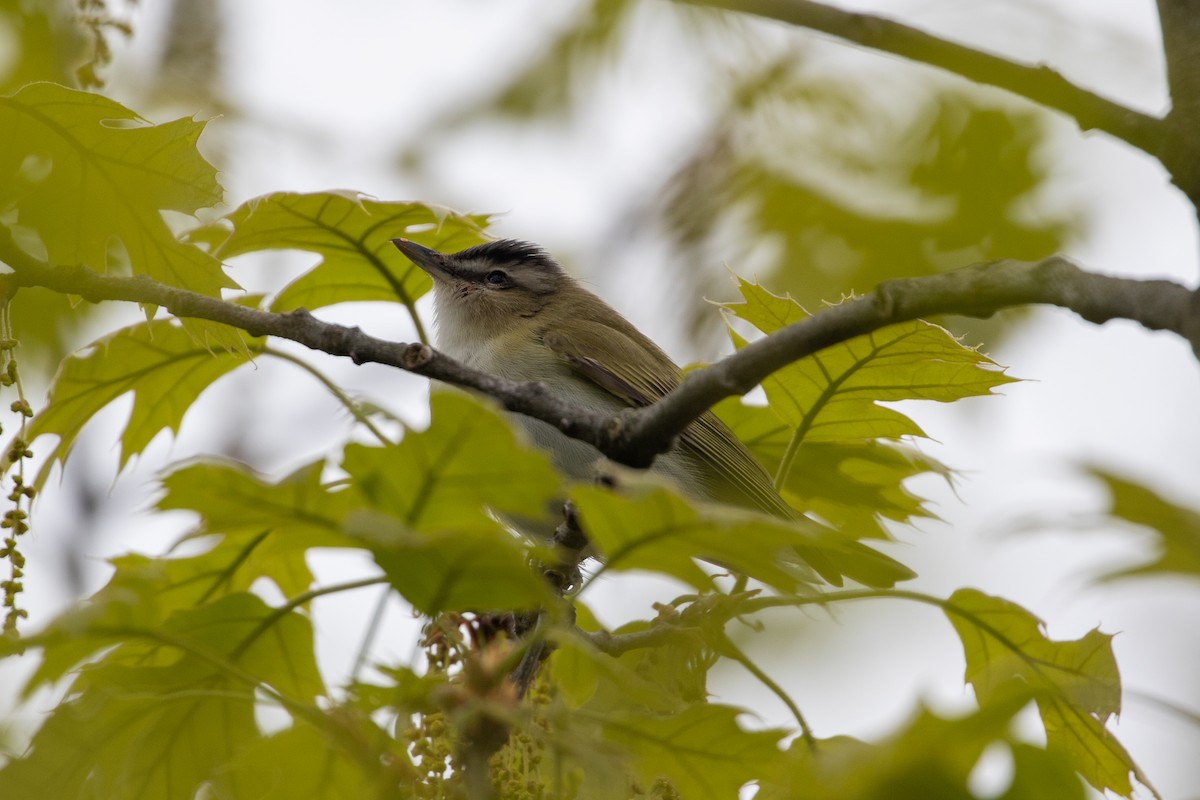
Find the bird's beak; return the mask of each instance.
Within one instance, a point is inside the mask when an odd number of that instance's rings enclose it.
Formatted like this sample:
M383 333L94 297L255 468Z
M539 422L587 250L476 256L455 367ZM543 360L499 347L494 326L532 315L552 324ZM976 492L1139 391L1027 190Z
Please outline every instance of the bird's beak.
M447 280L454 277L453 272L447 268L444 255L437 251L423 246L404 238L394 238L389 240L417 266L435 279Z

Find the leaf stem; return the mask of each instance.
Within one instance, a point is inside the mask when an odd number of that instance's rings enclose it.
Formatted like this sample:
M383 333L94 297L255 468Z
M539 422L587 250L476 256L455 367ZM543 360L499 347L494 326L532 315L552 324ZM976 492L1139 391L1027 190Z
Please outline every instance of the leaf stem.
M356 681L366 663L368 655L380 628L385 611L387 602L391 593L391 587L387 586L381 593L375 605L349 677L349 682Z
M234 558L217 576L200 598L193 604L198 607L208 602L221 586L230 582L236 572L262 542L271 534L269 529L261 532L255 536L236 554Z
M728 636L722 633L718 642L719 652L737 662L777 697L791 712L799 727L803 738L810 751L815 754L817 750L817 741L811 728L796 703L779 684L754 663Z
M385 446L396 444L385 436L370 420L357 403L321 372L304 360L290 353L268 346L263 346L262 353L290 362L307 372L325 387L346 409L354 418L358 422L365 427Z
M346 729L336 718L334 713L289 697L235 663L236 654L224 657L197 646L186 638L158 630L123 627L97 629L98 633L131 638L142 638L178 649L212 666L221 672L253 689L260 691L296 717L304 720L321 731L366 766L378 767L380 755L370 744ZM415 778L405 761L395 760L388 765L405 781ZM326 587L325 594L337 587Z
M774 487L777 492L782 492L787 476L790 472L805 432L803 428L797 428L790 438L773 480Z
M230 653L230 658L235 660L243 654L256 639L272 627L275 623L296 609L321 596L387 583L388 579L384 576L373 577L315 588L294 597L282 605L275 608L273 612L262 620Z

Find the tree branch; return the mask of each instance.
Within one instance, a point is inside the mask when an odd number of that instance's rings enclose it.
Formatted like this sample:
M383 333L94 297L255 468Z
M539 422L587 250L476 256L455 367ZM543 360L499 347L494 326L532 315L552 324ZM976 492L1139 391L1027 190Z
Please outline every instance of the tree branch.
M588 411L560 399L543 384L518 382L476 371L423 344L395 343L369 336L360 329L321 321L304 308L284 313L262 311L159 283L145 276L121 277L102 275L82 267L49 266L27 254L16 245L7 229L0 225L0 262L8 264L14 272L0 276L0 297L8 295L18 287L44 287L63 294L77 295L90 302L113 300L160 306L180 318L204 319L230 325L256 336L276 336L334 356L348 357L356 363L380 363L491 396L503 404L508 410L541 419L605 452L617 433L614 420L608 415Z
M843 10L809 0L678 0L689 4L717 7L767 18L818 31L870 48L943 69L973 81L1001 88L1072 117L1083 128L1103 131L1161 159L1168 132L1163 120L1128 108L1075 85L1045 65L1028 66L942 39L915 28L882 17ZM1189 66L1196 63L1194 59L1182 63ZM1187 4L1196 5L1196 0L1183 0ZM1159 0L1161 5L1173 0Z
M1164 150L1159 156L1172 175L1173 180L1188 196L1196 209L1200 212L1200 153L1197 149L1195 132L1200 128L1200 71L1196 66L1200 61L1200 0L1157 0L1172 106L1166 120L1172 135L1164 144Z
M662 453L671 441L691 420L722 399L750 391L768 375L819 350L892 324L944 313L987 318L1003 308L1033 304L1050 304L1073 310L1088 321L1099 324L1114 319L1131 319L1152 330L1170 330L1187 340L1200 360L1200 294L1172 281L1119 278L1086 273L1061 256L1034 263L1007 260L980 264L940 275L886 281L870 293L827 308L755 342L709 368L690 372L674 391L626 420L625 441Z
M1170 115L1191 120L1200 119L1200 71L1195 67L1200 61L1200 0L1157 0L1172 106Z
M381 363L493 397L508 410L548 422L569 436L589 443L616 462L635 467L648 467L657 455L669 449L680 432L707 409L724 398L746 393L775 371L816 351L893 324L939 314L987 317L1006 307L1047 303L1070 309L1094 324L1120 318L1135 320L1150 330L1169 330L1188 340L1200 359L1200 295L1173 281L1128 279L1088 274L1060 256L1036 263L1008 261L989 262L942 275L886 281L871 293L828 308L753 343L709 368L690 372L676 389L649 407L625 410L614 416L593 412L564 401L543 384L518 382L475 371L423 344L393 343L367 335L358 328L322 322L303 309L282 313L262 311L161 284L148 278L103 276L82 267L46 266L17 247L6 229L0 226L0 259L14 270L0 279L3 296L20 287L40 286L93 301L118 300L161 306L178 317L205 319L234 326L256 336L274 336L359 363Z

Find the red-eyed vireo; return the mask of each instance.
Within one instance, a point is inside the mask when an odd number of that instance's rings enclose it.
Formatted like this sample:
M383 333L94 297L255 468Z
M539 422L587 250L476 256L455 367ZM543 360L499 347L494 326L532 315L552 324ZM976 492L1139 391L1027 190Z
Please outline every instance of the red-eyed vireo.
M570 401L594 411L615 413L625 407L651 404L677 385L682 373L668 356L617 312L578 283L538 246L514 240L494 241L447 255L401 238L392 240L395 246L433 279L438 348L448 355L480 371L518 381L540 381ZM797 516L775 490L766 472L734 434L713 413L705 413L685 429L674 448L657 458L651 470L664 475L693 497L754 508L782 517ZM575 479L593 479L602 456L593 446L568 437L547 423L523 416L518 419L537 445L548 451L559 469Z

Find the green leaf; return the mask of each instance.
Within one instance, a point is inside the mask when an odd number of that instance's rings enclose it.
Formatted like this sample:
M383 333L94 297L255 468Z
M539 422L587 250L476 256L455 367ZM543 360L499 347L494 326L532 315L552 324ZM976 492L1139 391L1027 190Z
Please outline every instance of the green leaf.
M216 297L222 288L236 287L215 257L192 245L179 241L163 219L164 210L188 214L222 201L215 168L201 156L195 145L206 124L186 118L155 126L109 98L48 83L34 83L11 96L0 97L0 130L5 131L5 143L0 154L0 213L17 208L17 224L38 234L50 263L70 266L83 265L105 272L112 262L114 241L122 247L135 274L143 274L169 285ZM226 346L239 343L224 326L195 320L188 323L189 329Z
M322 482L323 460L302 467L276 483L268 482L241 464L200 461L176 470L162 480L167 492L157 505L160 510L190 509L201 514L201 526L193 535L221 535L220 543L204 554L186 559L171 559L166 564L187 575L187 583L202 592L246 590L258 578L272 579L287 597L308 590L313 578L306 562L306 553L312 547L357 547L361 544L342 535L341 526L351 506L350 492L332 491Z
M1120 711L1120 679L1111 646L1112 636L1093 630L1079 640L1059 642L1048 639L1038 618L1016 604L972 589L959 589L947 600L946 613L962 640L966 656L966 681L974 687L980 703L985 704L1012 679L1018 678L1036 690L1049 692L1103 720Z
M1016 679L1033 690L1046 729L1048 749L1066 755L1081 775L1099 791L1110 790L1127 798L1132 792L1130 773L1150 788L1139 768L1104 724L1110 716L1120 712L1121 689L1117 665L1111 647L1111 636L1095 630L1074 641L1052 641L1045 636L1041 621L1016 604L969 589L960 589L946 602L945 611L963 643L966 660L966 681L971 684L981 705L988 705Z
M1078 203L1049 204L1033 215L1028 205L1040 188L1062 177L1043 149L1052 136L1044 111L998 101L993 91L963 82L945 86L922 80L921 97L881 125L876 87L863 74L847 69L835 75L815 72L803 54L785 50L778 57L721 73L733 84L713 96L726 96L727 107L714 109L711 136L700 140L668 183L655 220L668 234L681 297L723 291L723 277L700 268L714 251L729 254L731 263L755 263L755 270L811 307L853 289L866 290L888 279L938 274L972 263L1007 258L1035 261L1061 251L1087 217ZM981 331L986 323L971 321L972 331ZM738 4L728 0L720 5L737 10ZM728 34L717 40L728 48Z
M310 725L298 724L275 734L254 740L241 749L214 781L215 797L262 800L362 800L369 797L384 797L391 788L384 783L391 775L385 770L377 770L369 776L362 763L351 759L345 751L331 746L328 739ZM382 739L382 732L375 730L372 739Z
M27 696L43 684L61 679L70 669L104 649L122 644L120 654L134 660L147 658L152 650L151 646L137 646L133 632L149 630L163 622L176 607L168 603L161 608L158 603L158 592L161 587L161 566L144 557L127 557L124 563L117 563L117 568L107 584L85 601L69 607L36 635L22 638L24 648L42 648L42 660L22 691ZM115 652L110 659L118 657Z
M226 597L245 593L254 582L264 577L285 584L277 575L302 568L307 577L301 589L306 588L311 579L306 567L273 563L286 560L277 554L268 553L269 534L258 537L229 537L205 553L183 558L152 557L130 553L110 560L115 571L107 584L84 603L69 608L36 637L24 639L25 644L43 647L43 660L27 684L26 693L47 682L58 680L71 668L102 649L122 642L129 657L145 658L145 654L127 638L132 631L154 629L176 612L185 612ZM287 561L302 561L303 551Z
M637 497L627 497L599 487L579 486L571 493L583 527L593 545L606 559L602 569L645 570L670 575L704 592L714 587L711 575L695 563L699 558L748 576L786 593L792 593L814 580L806 570L797 569L797 559L816 570L825 580L839 585L844 576L869 585L888 586L913 575L905 566L850 538L808 520L785 521L752 512L708 505L691 505L665 488L650 489Z
M86 602L69 608L38 634L22 639L25 647L43 650L43 661L25 688L26 694L46 682L56 680L85 659L114 645L120 645L104 657L109 665L141 665L155 662L174 663L178 653L171 645L207 652L222 660L228 660L253 673L260 682L271 684L293 699L308 699L325 692L312 657L312 632L308 620L296 612L279 613L248 592L231 593L207 603L170 610L156 607L158 583L144 570L121 568L104 588Z
M146 613L135 611L127 621L120 621L112 591L106 607L90 617L75 610L55 621L46 633L30 638L28 646L45 648L48 661L62 645L73 653L84 640L95 650L110 648L99 661L82 669L70 688L68 699L57 707L35 735L30 751L0 770L0 794L6 797L105 798L140 800L192 796L201 784L217 774L242 745L258 736L253 714L256 692L266 685L283 694L290 703L309 703L326 692L315 663L311 625L297 612L279 613L251 594L231 595L201 607L171 614L162 624L145 625ZM135 606L152 605L152 599L139 598Z
M1147 575L1173 574L1200 577L1200 511L1174 504L1143 486L1094 468L1091 473L1106 485L1112 497L1110 513L1113 517L1154 531L1161 552L1154 560L1144 564L1108 573L1104 579L1113 579Z
M178 558L123 555L109 561L115 570L108 583L85 603L70 608L33 641L45 646L43 661L27 685L27 692L46 682L60 679L66 671L102 648L125 641L122 631L151 629L163 623L172 614L203 606L211 601L248 591L254 583L264 578L272 580L287 597L306 591L314 580L304 557L312 547L362 547L361 543L340 535L339 493L327 493L319 483L320 461L275 484L266 484L246 470L233 465L195 464L176 471L164 480L169 492L160 502L159 509L193 509L201 512L203 523L197 535L211 535L216 543L205 552Z
M924 434L914 422L896 410L878 404L883 401L920 400L951 401L990 393L995 387L1014 381L997 368L996 364L976 350L964 346L941 327L919 320L888 327L828 348L780 370L763 382L772 409L806 442L837 442ZM723 308L767 334L808 317L806 312L790 298L775 296L757 284L738 279L743 301L723 304Z
M1013 779L1007 791L999 800L1085 800L1084 786L1068 760L1046 750L1022 743L1012 744L1013 767Z
M172 614L160 628L169 641L186 641L190 648L216 654L242 670L244 677L254 678L256 686L269 685L291 702L310 703L327 692L315 661L312 625L307 617L294 611L282 611L272 608L254 594L243 592L229 595L209 603Z
M709 699L708 679L710 670L720 661L716 650L726 643L725 624L711 624L706 620L697 625L689 625L685 633L660 646L637 648L623 654L616 660L628 673L638 676L643 684L653 688L660 698L653 702L637 698L637 694L631 690L629 681L618 679L606 680L593 705L604 709L627 709L633 702L635 710L677 710L681 707ZM706 610L711 610L719 619L728 619L728 615L722 616L723 595L705 595L696 602ZM648 630L656 621L637 620L618 627L611 632L617 636ZM659 606L661 616L673 617L673 612ZM690 606L684 611L695 611L698 606Z
M383 684L354 681L349 684L348 691L353 707L369 715L383 709L405 713L433 713L439 710L437 699L451 678L445 671L431 671L420 674L410 667L400 666L389 667L377 664L376 669L392 682Z
M792 453L793 460L782 487L793 503L847 533L856 536L886 539L891 537L882 521L910 522L918 518L936 518L923 499L905 488L904 482L917 475L932 473L951 480L951 470L936 459L900 443L870 439L859 441L833 442L802 442ZM713 409L747 445L770 473L775 474L787 453L794 432L767 407L748 405L732 397Z
M417 202L384 202L351 192L328 191L307 194L279 192L251 199L226 216L224 220L192 235L218 244L215 252L221 259L269 249L297 249L320 254L321 262L283 289L272 303L272 310L283 311L301 307L311 309L346 301L398 301L409 307L432 286L429 277L396 250L389 239L402 236L439 250L453 252L485 241L486 215L462 215L445 208Z
M880 402L921 399L948 402L966 397L989 394L995 387L1012 381L985 355L966 347L940 327L920 320L890 326L827 348L779 370L763 381L771 410L782 427L758 413L726 403L723 409L758 454L766 452L768 462L774 462L777 485L791 504L859 536L889 538L881 519L904 521L926 514L922 502L903 489L902 480L929 470L947 476L947 469L936 461L884 440L926 435L908 416ZM725 311L768 334L810 316L789 297L777 297L754 283L738 279L743 301L723 304ZM731 335L738 348L746 343L731 326Z
M0 772L0 796L15 798L54 798L58 800L157 800L192 797L203 783L217 775L241 747L258 735L254 720L254 695L252 687L241 685L187 660L173 665L152 667L101 666L91 669L77 685L78 696L59 705L42 724L25 754L8 762Z
M154 557L138 554L126 554L109 560L115 571L109 586L136 586L156 620L176 611L191 608L229 595L248 591L255 582L261 579L273 580L285 595L294 595L308 587L313 577L302 562L303 550L296 556L270 544L278 539L265 532L257 536L232 536L215 538L211 549L186 557Z
M517 519L532 532L552 528L548 515L561 495L559 481L545 455L522 444L501 414L468 396L457 392L435 392L431 398L431 421L426 431L409 431L397 446L377 447L348 445L342 465L351 478L347 501L360 510L347 521L346 533L370 547L395 588L420 611L430 614L443 610L528 609L551 602L548 584L530 567L528 546L496 521L496 513Z
M1004 699L961 718L947 719L922 709L911 721L879 743L871 744L843 736L817 741L815 750L802 739L796 739L789 748L783 770L761 782L760 800L789 800L800 797L810 800L972 800L977 796L969 789L969 778L985 749L995 741L1005 741L1012 717L1030 701L1028 690L1011 691Z
M552 635L555 646L551 656L550 669L554 686L571 708L583 707L608 712L615 710L666 713L680 711L687 704L705 699L705 694L694 691L696 683L691 672L685 668L676 669L681 662L699 660L703 651L711 652L711 648L706 648L700 633L686 644L674 638L668 646L635 650L616 658L600 651L577 633L569 631ZM612 633L619 634L647 628L649 623L641 622L620 627Z
M758 778L783 760L777 743L784 733L780 731L747 732L737 724L740 709L713 704L696 704L672 716L616 715L602 721L605 738L625 749L631 760L635 776L647 787L660 778L669 779L682 798L724 800L737 796L742 786Z
M346 532L372 548L376 561L388 577L393 587L419 611L430 616L446 611L508 611L540 608L555 601L549 585L531 565L528 548L497 524L490 529L471 527L433 532L414 531L393 518L377 514L364 513L351 515Z
M92 417L116 399L131 391L134 396L132 411L121 436L120 461L122 468L134 454L141 452L163 428L177 433L187 411L206 387L247 360L234 353L208 349L172 320L162 319L130 326L104 337L62 363L50 389L48 402L32 421L27 434L30 441L43 434L56 434L59 438L37 478L41 485L55 462L65 462L79 432ZM254 339L244 338L245 346L250 348Z
M580 79L598 64L607 64L621 45L621 35L635 5L631 0L600 0L580 7L564 27L559 29L520 69L496 88L496 94L488 99L488 106L473 110L467 119L477 119L479 111L495 112L506 116L556 118L563 117L571 103L577 102L587 94L580 91Z
M425 532L472 529L490 532L498 528L489 511L530 519L547 518L555 498L561 496L559 480L544 454L521 443L507 422L491 407L458 392L434 392L431 398L431 421L426 431L407 433L398 446L376 447L354 444L347 447L342 466L350 476L362 507L393 516L410 529Z

